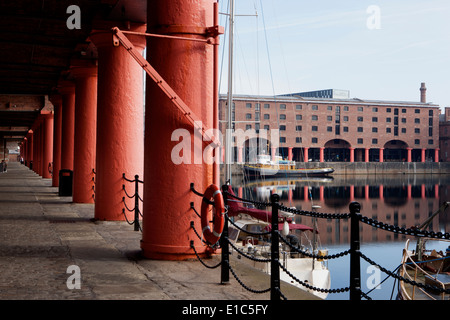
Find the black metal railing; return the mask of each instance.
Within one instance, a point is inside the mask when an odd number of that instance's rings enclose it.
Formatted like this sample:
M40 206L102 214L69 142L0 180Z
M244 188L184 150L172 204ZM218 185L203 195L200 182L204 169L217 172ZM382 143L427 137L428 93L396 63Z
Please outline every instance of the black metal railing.
M436 290L441 293L450 293L450 289L445 289L419 283L400 276L394 272L384 268L360 252L360 222L388 231L407 235L440 239L450 239L450 234L446 233L421 230L414 228L401 228L397 226L383 223L363 216L360 212L361 205L357 202L352 202L349 206L350 213L339 214L321 213L314 211L299 210L283 206L279 203L280 197L276 194L271 195L270 202L259 202L241 198L228 192L228 185L222 187L225 204L233 198L234 201L240 201L252 204L259 208L270 207L272 211L271 246L270 259L258 259L239 250L228 238L228 223L233 223L229 218L228 214L225 215L225 226L219 243L221 250L221 262L214 266L209 266L201 259L196 251L192 240L191 246L200 261L206 266L213 268L221 266L221 283L229 283L229 272L247 290L254 293L265 293L270 291L271 300L287 299L280 290L280 268L298 283L310 290L331 293L337 293L349 291L350 300L359 300L363 297L370 300L369 295L361 291L361 258L378 268L389 276L394 278L419 287ZM350 219L350 249L336 254L324 256L306 252L292 245L281 234L278 229L278 210L300 215L328 219ZM318 259L328 260L350 255L350 280L349 287L330 289L316 288L297 278L279 262L279 243L280 239L293 250L304 255ZM245 285L230 265L229 256L229 245L245 258L261 262L271 263L270 288L263 290L254 290ZM196 190L191 182L191 190L195 195L204 196ZM191 221L191 226L197 235L201 238L194 226L194 221ZM191 208L199 215L191 202ZM263 235L268 233L252 233L256 235Z
M140 202L144 202L143 201L139 194L139 184L145 183L141 180L139 180L139 175L135 175L135 180L127 179L124 172L122 178L127 182L134 183L134 195L129 195L126 189L125 184L122 185L122 188L125 194L126 195L122 197L122 201L124 205L122 212L124 215L126 220L130 225L134 225L134 231L142 231L140 223L140 219L142 215L140 208ZM126 197L130 199L134 199L134 208L128 208L126 201ZM134 212L134 220L129 221L127 216L126 211L130 212Z

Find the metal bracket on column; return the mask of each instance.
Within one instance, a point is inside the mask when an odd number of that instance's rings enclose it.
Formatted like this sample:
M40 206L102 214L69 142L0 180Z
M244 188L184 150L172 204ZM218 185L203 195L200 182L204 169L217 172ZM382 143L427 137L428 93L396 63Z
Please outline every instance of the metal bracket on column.
M220 141L215 141L215 137L208 134L207 132L208 128L204 127L200 118L191 110L162 77L138 51L134 49L133 45L119 28L116 27L112 28L113 38L113 45L116 46L122 45L146 72L150 77L161 89L165 94L190 122L197 131L198 129L206 141L210 141L215 147L220 146ZM197 39L185 38L187 39L197 41L208 42L208 39ZM141 33L133 32L126 32L132 34L147 35ZM163 36L167 38L172 36ZM179 39L184 37L175 37ZM198 125L202 123L202 126Z

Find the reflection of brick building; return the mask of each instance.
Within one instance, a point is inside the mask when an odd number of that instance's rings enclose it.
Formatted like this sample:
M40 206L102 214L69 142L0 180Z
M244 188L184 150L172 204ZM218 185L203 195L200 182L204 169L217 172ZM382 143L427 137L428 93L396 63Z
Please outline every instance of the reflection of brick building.
M368 162L399 161L412 162L439 161L439 105L426 103L426 89L424 84L421 85L421 102L386 101L339 98L323 98L303 97L298 94L271 97L239 95L233 97L232 115L235 122L234 129L248 130L275 129L279 128L279 153L284 157L299 161L331 161ZM226 105L226 96L220 96L219 111L221 122L221 131L225 133ZM242 152L244 153L234 159L247 159L246 144L241 149L235 148L235 153Z
M375 185L374 181L360 182L355 185L309 185L305 183L290 181L266 181L244 187L251 189L257 200L268 201L270 193L276 193L280 195L280 202L287 206L310 212L312 204L320 206L317 211L323 213L349 213L349 203L356 201L361 204L361 215L385 223L406 228L419 225L425 221L432 213L436 211L443 202L449 200L449 196L442 194L448 191L446 185L439 185L437 180L433 183L423 181L416 185L399 183L395 185ZM325 219L319 218L317 223L321 241L323 245L340 244L348 244L350 237L350 219ZM406 235L390 232L361 223L361 241L365 243L400 241L406 239ZM441 215L433 220L429 230L442 231L442 226L448 232L448 220L445 220L446 215ZM312 226L312 217L297 215L294 222ZM242 196L242 188L236 192ZM249 197L246 193L243 197Z

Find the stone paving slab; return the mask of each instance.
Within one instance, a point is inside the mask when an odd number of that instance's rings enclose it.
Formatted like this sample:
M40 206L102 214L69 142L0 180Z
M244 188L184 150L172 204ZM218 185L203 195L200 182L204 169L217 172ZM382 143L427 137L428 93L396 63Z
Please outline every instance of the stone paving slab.
M230 275L230 285L220 285L220 268L206 269L198 260L180 261L161 261L141 258L139 244L142 233L133 231L133 227L126 222L109 222L93 221L94 205L78 204L71 203L71 197L59 197L57 188L51 187L51 180L41 178L24 166L17 163L9 163L8 172L0 174L0 300L191 300L266 300L270 298L269 293L255 294L246 290ZM246 267L236 266L238 272L250 288L263 289L269 286L268 276ZM69 265L79 267L81 288L69 288L72 272L67 273ZM314 297L299 290L285 289L289 298L298 299L314 299ZM216 265L218 257L205 262L211 265Z

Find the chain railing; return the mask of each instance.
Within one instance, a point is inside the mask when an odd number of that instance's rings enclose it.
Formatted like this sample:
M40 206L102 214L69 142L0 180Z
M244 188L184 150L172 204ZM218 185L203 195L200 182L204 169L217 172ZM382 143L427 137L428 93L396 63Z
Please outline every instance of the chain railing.
M271 235L271 246L270 259L258 259L238 249L228 238L228 223L239 229L226 213L225 224L220 241L215 246L221 245L221 262L213 268L221 266L221 283L228 283L230 272L242 287L253 293L265 293L270 291L271 300L287 299L280 290L280 268L295 281L309 290L330 293L339 293L349 291L350 300L361 300L362 296L370 301L369 295L361 291L361 258L380 269L390 277L424 288L436 290L441 293L450 293L450 289L445 289L429 285L424 285L401 276L381 266L360 252L360 222L391 232L414 236L441 239L450 239L450 234L446 233L420 230L416 228L402 228L384 223L362 216L360 212L361 205L357 202L352 202L349 206L350 212L342 214L322 213L311 211L299 210L281 205L277 194L272 194L269 202L260 202L241 198L229 192L228 186L223 186L222 191L226 205L231 200L250 203L259 208L272 207L272 220L271 231L258 233L246 232L253 235ZM350 219L350 248L340 253L322 256L302 250L292 245L278 230L278 210L298 215L302 215L316 218L333 219ZM292 250L310 258L328 260L350 255L350 282L349 287L334 289L317 288L296 277L279 261L279 239ZM242 256L248 259L259 262L270 263L270 288L263 290L254 290L245 285L230 266L229 257L229 245ZM192 240L191 247L201 262L206 266L197 253ZM191 190L195 195L204 196L197 191L191 183ZM201 236L195 229L193 220L190 226L201 240ZM191 207L200 218L192 202Z
M135 175L135 179L133 180L127 179L124 172L122 178L127 182L134 183L134 195L129 195L127 191L124 183L122 186L123 192L124 190L125 195L122 199L124 205L124 209L123 207L122 212L124 215L126 220L130 225L134 225L134 231L142 231L140 223L140 219L142 216L140 209L140 202L144 202L143 201L139 194L139 184L145 183L139 179L139 175ZM131 209L126 205L126 197L130 199L134 199L134 208ZM126 211L130 212L134 212L134 221L129 221L127 216Z

